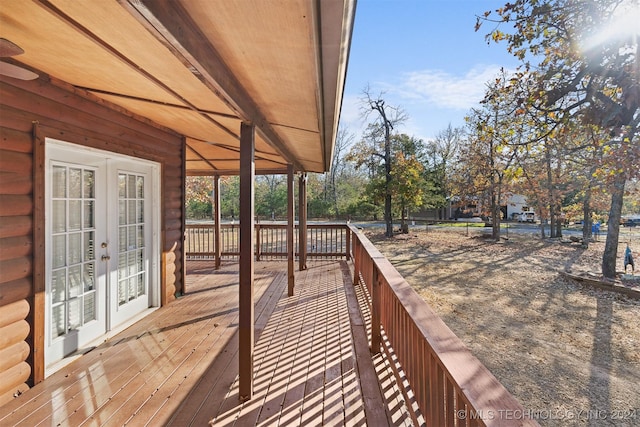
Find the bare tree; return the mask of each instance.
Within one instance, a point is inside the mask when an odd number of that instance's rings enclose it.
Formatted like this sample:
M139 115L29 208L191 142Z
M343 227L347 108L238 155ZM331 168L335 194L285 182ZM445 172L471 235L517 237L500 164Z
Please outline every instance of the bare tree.
M385 200L384 213L386 230L385 235L390 238L393 234L391 182L392 178L391 135L395 127L406 121L407 117L406 113L399 107L394 107L387 104L383 97L383 93L378 94L377 96L373 95L369 86L363 90L362 107L362 113L365 120L370 118L372 114L375 115L374 121L380 126L384 133L384 157L385 179Z
M338 210L337 179L342 173L345 167L345 156L347 148L353 143L355 136L348 132L347 128L339 127L334 148L332 165L329 174L329 180L325 180L325 194L330 195L334 210L335 215L339 214Z

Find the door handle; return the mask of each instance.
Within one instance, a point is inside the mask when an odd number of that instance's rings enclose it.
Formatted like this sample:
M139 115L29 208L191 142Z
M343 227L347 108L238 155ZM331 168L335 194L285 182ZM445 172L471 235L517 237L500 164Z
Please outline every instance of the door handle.
M101 258L102 261L106 261L110 260L110 256L107 255L103 255Z

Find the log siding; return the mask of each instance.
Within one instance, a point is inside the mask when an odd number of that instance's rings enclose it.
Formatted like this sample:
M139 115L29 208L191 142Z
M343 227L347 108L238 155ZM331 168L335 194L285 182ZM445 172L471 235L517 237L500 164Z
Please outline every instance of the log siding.
M183 198L185 175L185 141L183 137L59 80L45 76L31 82L0 77L0 406L44 379L44 204L44 138L54 138L88 147L158 162L161 170L161 260L161 304L166 304L184 291L183 252L184 218Z

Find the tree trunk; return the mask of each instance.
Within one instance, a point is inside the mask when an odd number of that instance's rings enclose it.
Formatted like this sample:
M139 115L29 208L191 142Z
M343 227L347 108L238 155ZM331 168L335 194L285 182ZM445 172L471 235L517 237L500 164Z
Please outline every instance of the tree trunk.
M585 192L585 196L583 202L583 238L582 247L586 249L588 248L589 241L591 238L591 210L590 206L591 192L591 186L589 185Z
M551 161L551 157L550 150L548 146L548 141L545 141L545 151L546 167L547 183L547 187L549 194L549 209L550 231L550 238L556 237L555 223L556 221L555 208L556 210L555 195L553 189L553 183Z
M562 230L563 224L562 213L561 204L558 204L557 210L556 223L556 237L561 238L562 236Z
M604 277L613 279L616 275L616 263L620 224L626 178L625 174L619 174L616 178L612 187L611 204L609 215L607 236L603 255L602 268L602 273Z
M393 237L393 226L391 210L391 204L392 200L391 195L388 189L387 190L385 196L385 207L384 216L386 229L385 233L386 237ZM387 189L390 185L390 176L388 173L386 183Z
M491 192L491 206L492 228L492 238L496 241L500 241L500 216L499 201L498 203L500 191L499 189L497 193L493 190Z
M385 212L384 212L386 228L386 237L393 237L392 209L391 182L392 178L391 173L391 141L389 125L387 122L385 116Z

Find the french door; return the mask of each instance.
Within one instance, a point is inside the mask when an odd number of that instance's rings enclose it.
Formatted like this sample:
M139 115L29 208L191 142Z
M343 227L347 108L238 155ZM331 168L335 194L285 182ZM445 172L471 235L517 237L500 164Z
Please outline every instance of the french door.
M94 151L47 139L46 210L46 272L45 337L46 341L45 364L49 365L74 352L82 352L83 348L157 303L159 281L157 276L159 257L157 235L158 210L157 206L158 166L152 163L98 151Z

